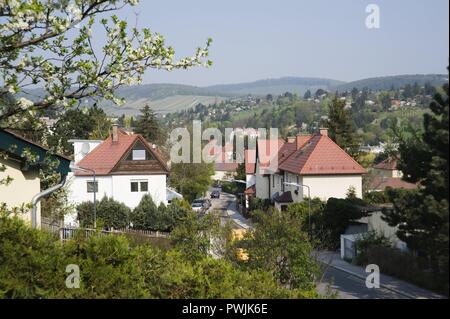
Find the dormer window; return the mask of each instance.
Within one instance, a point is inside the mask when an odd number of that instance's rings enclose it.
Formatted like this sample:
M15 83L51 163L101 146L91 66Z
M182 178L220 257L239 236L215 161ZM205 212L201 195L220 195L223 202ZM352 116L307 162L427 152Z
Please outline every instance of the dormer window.
M132 151L132 160L146 160L146 150L145 150L136 149Z
M126 160L131 161L138 161L153 160L154 158L152 155L141 142L137 142L127 156Z

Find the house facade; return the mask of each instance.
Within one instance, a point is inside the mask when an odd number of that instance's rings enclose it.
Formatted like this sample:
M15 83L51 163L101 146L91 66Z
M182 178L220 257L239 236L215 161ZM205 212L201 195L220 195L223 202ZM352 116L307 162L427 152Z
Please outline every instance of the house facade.
M367 184L367 190L370 192L375 192L384 191L387 187L397 189L406 189L410 190L417 189L417 184L407 182L402 179L403 175L402 171L398 169L398 159L394 158L388 158L373 167L371 176Z
M18 216L31 224L31 207L32 199L42 191L39 175L39 170L46 165L44 158L50 157L51 160L57 160L56 172L60 173L62 179L69 173L70 159L60 155L50 154L46 148L38 144L28 140L11 131L0 129L0 182L0 201L0 205L4 205L9 209L17 209L22 212ZM38 204L36 217L37 227L41 226L41 215L40 204ZM36 160L31 163L26 159L24 152L28 152L36 156ZM8 178L9 183L5 183Z
M319 133L312 135L300 135L288 138L287 141L279 140L275 143L276 147L272 147L271 154L268 161L261 160L261 150L267 151L267 141L258 141L255 174L256 188L256 197L262 199L271 199L277 208L284 209L289 203L300 202L308 195L308 188L312 198L317 197L325 201L331 198L345 198L350 188L354 191L357 197L362 198L362 176L368 172L362 167L349 155L328 137L327 129L321 129Z
M136 207L145 194L149 194L157 205L162 203L167 205L167 188L166 181L170 170L166 161L156 145L150 145L140 134L129 134L113 126L112 133L106 140L98 144L94 142L89 145L86 141L74 141L75 158L79 160L74 163L79 168L73 172L69 182L70 192L70 200L76 204L87 201L93 201L94 191L98 200L106 196L123 203L130 208ZM75 216L71 216L66 219L66 225L75 223ZM95 184L94 181L94 171L95 173Z

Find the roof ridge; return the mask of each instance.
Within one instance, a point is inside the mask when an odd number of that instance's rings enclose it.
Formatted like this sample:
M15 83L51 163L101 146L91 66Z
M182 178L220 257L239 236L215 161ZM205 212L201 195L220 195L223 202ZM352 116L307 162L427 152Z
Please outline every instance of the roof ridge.
M360 164L349 154L336 143L328 136L320 135L331 141L343 154L354 162L357 166L367 172L367 170Z
M153 142L151 146L148 141L140 134L134 134L137 138L144 142L150 151L155 157L163 166L166 171L170 171L170 169L168 167L166 162L161 158L160 154L153 149L152 145L157 145L154 143Z
M307 158L304 164L301 168L299 172L300 174L307 165L311 158L311 156L319 143L321 139L322 135L316 135L318 134L312 136L299 150L302 151L306 146L310 146L312 144L311 140L315 137L318 137L317 143L316 141L315 144L308 155L307 154Z

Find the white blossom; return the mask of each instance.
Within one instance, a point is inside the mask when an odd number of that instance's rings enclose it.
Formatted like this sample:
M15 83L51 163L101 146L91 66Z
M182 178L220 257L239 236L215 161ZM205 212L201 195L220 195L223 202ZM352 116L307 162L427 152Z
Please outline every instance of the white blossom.
M32 101L27 99L23 97L21 97L17 102L18 106L23 109L27 109L33 106L35 104Z

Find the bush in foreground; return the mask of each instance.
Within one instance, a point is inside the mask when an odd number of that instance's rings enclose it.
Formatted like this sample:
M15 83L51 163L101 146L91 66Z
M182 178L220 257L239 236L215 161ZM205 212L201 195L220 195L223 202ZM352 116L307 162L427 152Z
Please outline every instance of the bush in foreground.
M236 267L228 261L223 259L217 260L207 256L200 257L195 260L186 258L185 254L175 249L163 252L148 245L131 246L126 238L119 236L93 236L86 240L82 238L70 241L63 244L50 234L40 230L31 229L16 217L10 218L2 214L0 218L0 298L311 298L318 297L314 289L287 289L277 283L273 275L263 269L242 270ZM80 288L68 289L65 284L68 274L65 267L70 264L78 265L80 269Z

